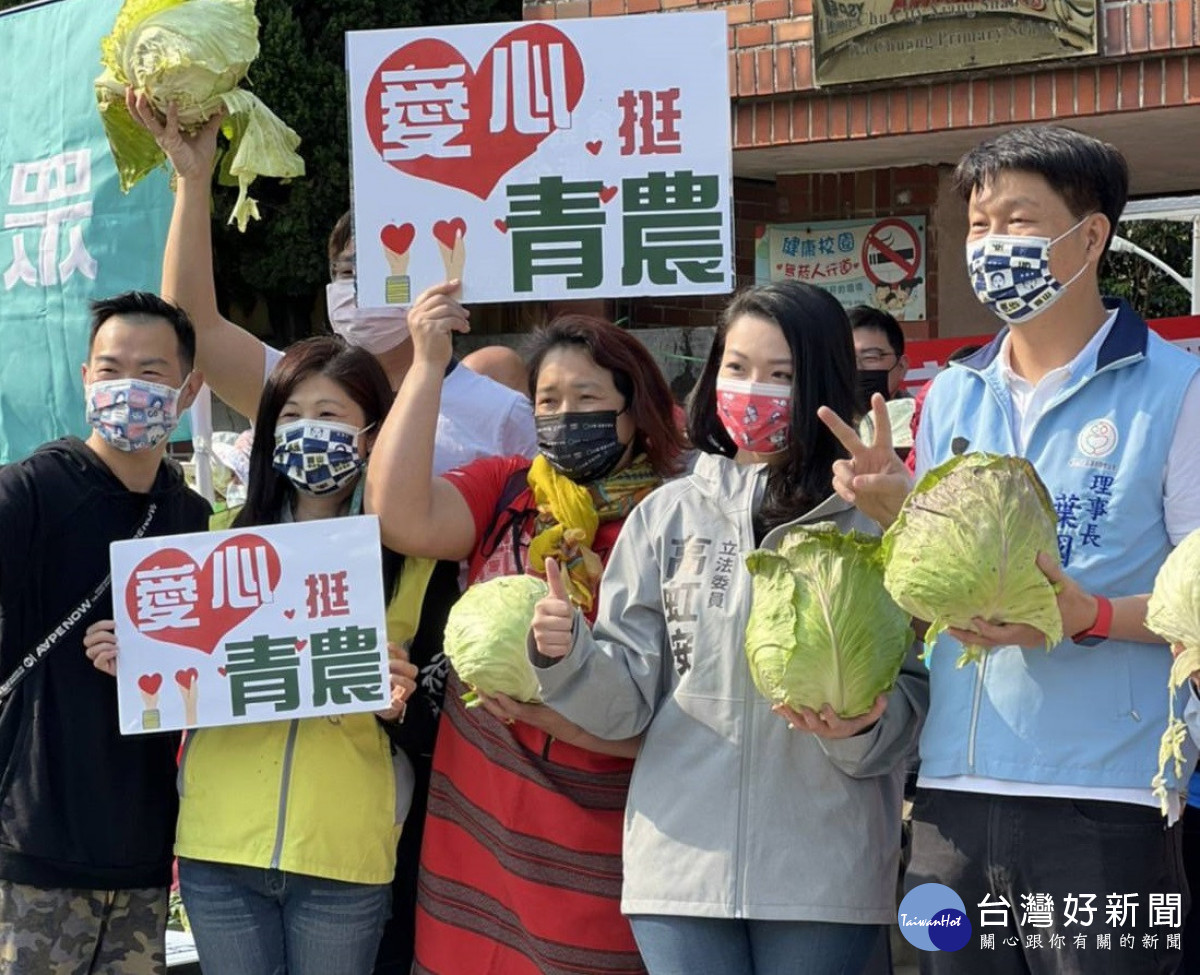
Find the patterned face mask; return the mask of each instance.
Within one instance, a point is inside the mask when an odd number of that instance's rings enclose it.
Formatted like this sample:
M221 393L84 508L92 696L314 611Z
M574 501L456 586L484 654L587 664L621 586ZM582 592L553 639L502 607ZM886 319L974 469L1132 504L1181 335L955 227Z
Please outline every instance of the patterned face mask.
M334 492L346 485L360 472L365 463L357 447L357 438L374 424L360 429L347 424L324 421L300 419L277 426L275 433L275 444L272 461L274 469L287 477L298 489L317 495Z
M122 451L133 452L151 449L162 443L177 426L179 421L178 400L187 378L179 389L135 378L126 378L89 383L85 391L88 423L107 443Z
M978 300L1008 324L1020 324L1045 311L1085 272L1087 263L1066 282L1059 282L1049 270L1050 248L1080 228L1090 215L1056 238L1016 235L989 235L966 244L966 257L971 284Z
M620 442L617 433L617 418L622 411L605 410L589 412L572 412L542 415L535 418L539 450L555 470L576 483L585 484L609 476L625 454L627 445Z
M716 412L726 431L738 449L761 454L774 453L786 449L790 425L792 391L790 386L720 378L716 381Z

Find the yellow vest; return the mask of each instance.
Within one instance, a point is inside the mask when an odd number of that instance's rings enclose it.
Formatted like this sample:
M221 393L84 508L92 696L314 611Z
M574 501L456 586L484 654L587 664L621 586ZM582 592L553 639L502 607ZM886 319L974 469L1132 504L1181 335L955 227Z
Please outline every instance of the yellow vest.
M328 879L367 884L391 883L395 868L396 848L402 825L397 814L397 773L387 735L371 713L328 718L316 718L201 729L187 734L178 776L180 803L175 852L180 857L293 872ZM387 609L388 639L400 645L410 641L417 630L425 591L435 564L434 560L406 558L399 586ZM237 510L215 514L209 524L214 531L229 527Z

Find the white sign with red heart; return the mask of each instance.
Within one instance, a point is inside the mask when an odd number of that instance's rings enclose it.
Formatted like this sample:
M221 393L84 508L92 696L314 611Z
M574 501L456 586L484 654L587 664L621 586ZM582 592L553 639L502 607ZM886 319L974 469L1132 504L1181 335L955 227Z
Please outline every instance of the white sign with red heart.
M110 547L118 647L118 693L121 731L126 734L382 710L390 700L379 527L374 515L126 541Z
M464 300L472 302L730 292L733 282L730 113L725 14L712 12L356 32L347 33L358 298L361 307L407 306L424 288L448 279L462 280Z

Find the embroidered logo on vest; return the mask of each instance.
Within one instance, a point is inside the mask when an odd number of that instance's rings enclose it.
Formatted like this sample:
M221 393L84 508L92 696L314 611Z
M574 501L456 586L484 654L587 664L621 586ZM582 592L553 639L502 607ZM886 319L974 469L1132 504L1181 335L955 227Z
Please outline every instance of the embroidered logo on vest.
M1078 450L1086 457L1096 459L1108 456L1116 449L1119 439L1119 433L1114 423L1104 417L1092 421L1084 426L1079 435L1077 441Z

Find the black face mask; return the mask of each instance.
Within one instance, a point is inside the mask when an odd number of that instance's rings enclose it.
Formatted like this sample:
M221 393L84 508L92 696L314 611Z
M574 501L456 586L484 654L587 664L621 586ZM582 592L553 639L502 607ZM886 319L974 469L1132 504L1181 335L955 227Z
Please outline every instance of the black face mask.
M626 451L626 445L619 441L616 428L618 411L609 410L593 412L576 412L539 416L535 418L539 450L555 470L577 483L584 484L603 478L612 472Z
M876 370L860 370L856 371L856 405L859 411L864 415L870 411L873 394L877 392L881 394L885 400L889 398L889 370L880 369Z

